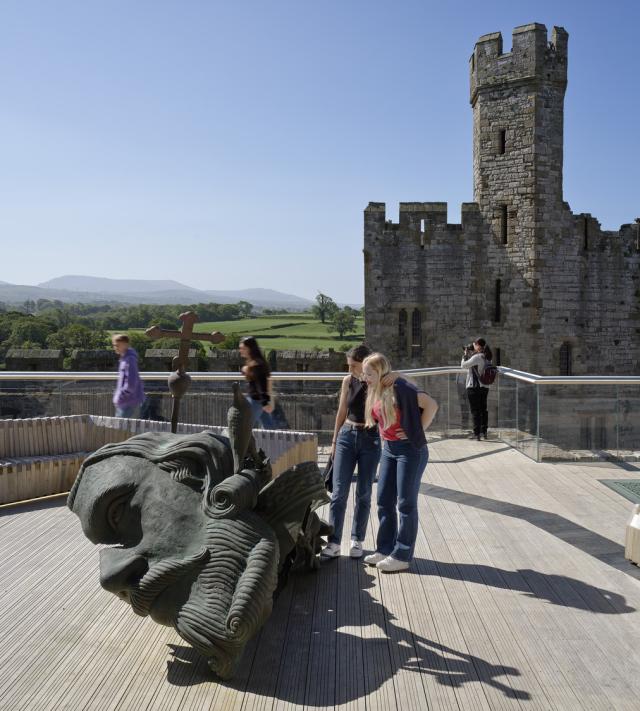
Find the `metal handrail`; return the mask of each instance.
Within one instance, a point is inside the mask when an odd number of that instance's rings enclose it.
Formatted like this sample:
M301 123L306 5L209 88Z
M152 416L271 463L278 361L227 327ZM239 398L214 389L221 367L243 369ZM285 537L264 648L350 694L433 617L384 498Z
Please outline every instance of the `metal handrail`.
M543 376L500 366L497 368L501 374L511 378L532 384L539 385L607 385L640 384L640 376L614 376L596 375L574 376Z
M640 384L640 376L610 376L600 375L578 376L543 376L498 365L499 373L508 378L536 385L617 385ZM49 372L21 371L0 371L0 381L30 380L37 381L54 380L72 382L81 380L94 381L115 381L119 374L115 371L88 372L74 371L53 371ZM275 372L270 375L274 381L341 381L345 376L346 372ZM416 377L465 373L466 370L457 366L443 366L426 368L408 369L397 371L404 375ZM193 381L234 381L244 377L238 372L190 372ZM154 371L140 373L143 380L154 381L165 381L170 373Z

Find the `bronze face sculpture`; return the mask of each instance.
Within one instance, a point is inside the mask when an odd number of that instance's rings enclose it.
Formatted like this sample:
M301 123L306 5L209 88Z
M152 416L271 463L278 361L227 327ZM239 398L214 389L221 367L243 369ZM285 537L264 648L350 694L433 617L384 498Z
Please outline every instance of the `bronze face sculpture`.
M261 452L256 454L242 408L231 408L229 413L230 439L206 432L190 435L151 433L137 435L122 443L106 445L85 460L69 495L68 506L80 519L84 534L94 543L116 546L100 550L100 584L129 604L137 615L149 616L156 622L174 627L181 637L207 658L210 667L223 679L231 676L246 644L270 615L275 591L283 584L290 566L316 567L321 536L329 531L313 510L326 501L322 478L315 462L295 466L271 481L270 465Z

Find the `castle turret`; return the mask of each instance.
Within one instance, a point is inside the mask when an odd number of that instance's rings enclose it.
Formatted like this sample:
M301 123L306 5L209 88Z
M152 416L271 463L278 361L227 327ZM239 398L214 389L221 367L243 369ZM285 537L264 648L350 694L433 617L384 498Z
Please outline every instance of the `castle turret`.
M497 362L541 374L581 374L597 372L640 373L640 311L638 298L640 279L640 225L624 224L618 232L603 230L597 218L587 213L575 214L563 200L563 120L567 73L568 33L554 26L549 42L545 25L534 23L513 30L512 52L504 53L501 33L485 35L478 40L470 60L470 100L473 112L474 202L462 204L461 224L449 224L446 202L400 202L398 223L387 219L384 203L369 203L364 215L365 329L368 344L390 356L394 367L434 366L457 362L462 344L481 334L493 347ZM584 432L592 425L583 422Z
M497 241L523 250L523 256L533 258L532 248L544 238L545 228L554 221L554 212L562 210L563 120L564 95L567 84L567 31L558 27L553 28L551 42L547 42L547 30L543 24L534 23L514 29L512 52L502 53L502 37L500 33L485 35L478 40L470 60L471 103L474 117L473 140L474 196L487 220L494 225L494 236Z

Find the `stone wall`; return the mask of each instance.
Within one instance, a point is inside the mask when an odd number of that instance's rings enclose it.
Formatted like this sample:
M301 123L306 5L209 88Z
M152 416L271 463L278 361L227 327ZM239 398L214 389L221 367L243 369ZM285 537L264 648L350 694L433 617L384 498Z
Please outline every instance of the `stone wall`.
M79 371L111 371L117 369L118 365L118 356L113 350L105 349L86 350L74 349L71 353L70 365L72 370Z
M640 223L624 225L617 231L604 231L592 215L574 215L562 196L563 106L567 77L567 32L555 27L549 43L545 26L534 24L514 29L512 53L503 53L501 33L486 35L477 42L470 63L471 102L473 113L474 203L463 203L461 225L447 223L447 203L401 203L398 224L386 220L385 203L370 203L364 212L365 328L369 344L389 354L395 367L433 366L459 363L462 345L479 336L486 338L504 365L541 374L640 373Z
M331 350L323 351L277 350L265 350L265 356L268 360L270 369L275 372L346 372L346 358L344 353ZM213 372L239 372L244 363L238 350L211 349L207 358L207 370Z
M5 356L6 370L29 371L54 371L63 369L64 351L57 349L24 349L10 348Z
M344 353L330 349L327 351L310 351L284 350L272 351L275 355L272 359L273 367L273 371L284 372L346 372L346 358Z
M144 357L144 370L149 371L170 371L174 370L172 364L173 358L178 356L178 349L146 349ZM188 365L187 370L194 371L198 371L198 364L197 353L195 349L188 350Z

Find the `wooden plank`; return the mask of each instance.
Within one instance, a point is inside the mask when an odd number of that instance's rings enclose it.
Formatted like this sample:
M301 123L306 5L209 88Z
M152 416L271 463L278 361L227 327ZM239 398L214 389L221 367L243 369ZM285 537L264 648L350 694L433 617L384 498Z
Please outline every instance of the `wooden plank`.
M430 507L437 516L444 538L448 541L451 557L448 562L441 562L442 567L453 568L457 577L467 583L466 587L476 599L476 607L494 636L494 626L502 627L500 648L506 652L511 664L519 673L514 682L530 697L526 704L528 708L547 708L580 709L579 700L569 690L558 664L550 659L548 647L543 644L529 620L530 610L521 606L521 601L502 577L509 574L494 566L482 543L483 526L481 521L474 520L474 526L470 525L465 515L467 507L446 505L442 502L432 501ZM452 529L458 532L457 536L451 535Z
M623 708L630 702L625 689L626 683L601 653L598 644L599 632L594 632L598 625L592 625L592 632L573 623L571 609L564 606L565 600L558 592L551 578L535 575L529 576L528 581L537 596L555 601L555 605L540 606L537 610L541 628L545 627L548 634L552 636L554 648L560 650L560 657L564 657L564 674L572 678L573 689L580 694L580 699L584 707L603 708L602 700L611 694L609 702L616 708ZM555 544L553 539L538 543L541 537L527 529L525 534L519 530L527 526L526 522L512 517L498 517L495 525L499 528L504 527L503 535L517 556L525 559L528 566L540 568L542 564L547 564L555 559ZM531 504L535 501L535 496L546 498L546 493L538 492L536 486L525 487L525 481L514 481L512 469L511 476L500 480L500 494L496 490L495 494L504 497L506 492L513 491L512 496L517 499L524 497L528 487ZM476 486L482 482L483 489L491 495L496 480L490 481L485 470L476 462L471 462L466 470L474 473ZM462 471L457 474L462 479L472 475ZM565 563L563 554L563 562L558 561L557 569L561 571ZM622 696L610 692L609 688L619 689ZM520 467L518 471L521 475L525 467ZM534 558L530 558L533 551L537 552ZM610 682L617 677L615 684Z
M77 520L60 504L0 511L0 633L0 695L2 708L110 711L117 709L260 709L285 708L448 709L540 708L577 709L636 709L639 690L640 587L637 579L604 562L599 546L621 546L628 507L600 490L593 470L586 471L581 489L572 486L581 471L531 463L513 451L483 455L491 444L445 441L431 447L436 461L472 458L459 463L429 464L427 476L440 494L420 497L420 525L414 571L386 577L348 558L346 534L342 558L324 565L316 575L294 576L258 639L250 645L237 681L220 685L172 631L136 617L127 606L99 588L96 549L82 537ZM374 549L375 513L365 542L368 550ZM353 508L350 502L344 527L348 533ZM513 691L526 691L530 697L513 698ZM590 554L589 535L598 545ZM516 668L521 676L501 673Z

